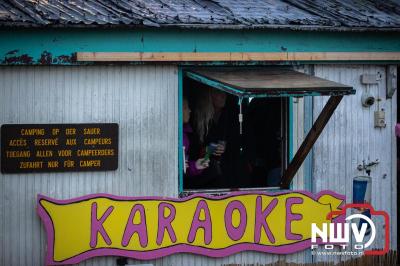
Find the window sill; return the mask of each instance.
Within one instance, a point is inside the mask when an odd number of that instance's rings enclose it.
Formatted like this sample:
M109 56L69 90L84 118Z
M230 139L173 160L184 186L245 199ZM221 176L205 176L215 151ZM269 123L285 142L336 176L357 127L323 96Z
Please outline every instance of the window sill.
M270 191L274 191L272 192L281 191L288 191L285 189L283 189L279 187L257 187L255 188L245 188L225 189L227 188L221 189L197 189L189 190L191 189L183 190L183 191L179 193L179 198L184 198L192 195L199 194L204 194L214 196L221 196L226 195L232 192L252 192L263 191L261 192Z

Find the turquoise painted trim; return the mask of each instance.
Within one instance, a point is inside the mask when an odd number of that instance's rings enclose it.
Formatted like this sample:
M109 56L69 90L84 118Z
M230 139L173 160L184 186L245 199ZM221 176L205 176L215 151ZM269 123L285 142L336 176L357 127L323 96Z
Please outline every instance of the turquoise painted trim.
M307 91L293 92L289 89L272 94L266 93L261 94L259 93L244 92L225 84L208 78L202 75L189 71L185 72L185 76L202 83L207 85L221 90L239 97L246 98L250 98L250 97L254 98L275 97L294 97L299 96L297 97L310 96L320 96L324 94L318 92L312 91ZM347 91L336 91L334 90L325 94L326 95L339 95L356 94L356 89L352 89Z
M252 97L256 98L273 97L294 97L313 96L320 96L323 94L316 92L309 92L293 93L289 93L289 89L286 93L286 91L281 92L278 94L263 94L245 95L242 97ZM351 94L353 94L352 92Z
M178 67L178 173L179 177L178 182L178 192L179 194L183 192L183 138L183 114L182 110L183 94L183 71L181 67Z
M15 28L0 28L0 64L70 64L74 52L400 52L400 34L376 32L365 33L359 32L330 32L308 31L272 30L201 30L179 29L62 29L33 28L29 29Z
M289 158L289 163L292 161L293 157L293 98L291 97L290 96L288 100L289 104L288 102L289 124L289 155L288 160Z
M311 149L304 162L304 188L306 191L313 192L313 182L312 178L313 166L313 149ZM304 136L306 136L311 129L313 124L313 97L304 97ZM313 261L313 257L311 253L311 250L308 250L305 254L305 262L308 263L312 263Z
M233 62L227 61L214 61L206 62L208 61L200 62L196 62L195 66L272 66L289 66L304 65L327 64L340 64L344 65L365 64L383 65L394 64L399 64L400 61L359 61L361 60L355 61L337 61L331 60L333 61L271 61L231 61ZM192 66L195 64L192 62L179 62L179 65L186 66ZM132 64L145 64L145 62L132 62Z
M311 150L307 156L304 163L304 189L310 192L313 192L313 182L312 178L313 164L313 149L311 149ZM304 97L304 137L308 134L312 127L313 123L313 98L311 97Z
M212 87L217 88L231 94L233 94L237 96L245 97L249 97L244 94L241 91L229 86L213 80L207 78L201 75L191 72L185 72L186 76L190 78Z
M293 116L293 99L294 98L290 97L288 99L288 111L289 119L288 124L289 122L288 129L288 160L289 164L292 160L293 158ZM290 186L290 190L294 189L293 188L293 184L291 182Z

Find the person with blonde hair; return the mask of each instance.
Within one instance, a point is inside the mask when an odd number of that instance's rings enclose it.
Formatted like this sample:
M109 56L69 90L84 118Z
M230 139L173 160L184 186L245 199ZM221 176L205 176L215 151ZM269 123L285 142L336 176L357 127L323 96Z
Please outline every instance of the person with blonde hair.
M225 92L210 88L206 88L203 93L203 94L198 100L196 108L193 115L194 121L194 125L200 141L203 145L207 141L207 137L214 126L218 124L221 116L222 111L225 106L227 96ZM214 156L220 156L225 152L224 138L226 137L224 133L221 134L223 135L219 134L219 143L216 143L215 147ZM222 131L226 131L225 127Z
M201 178L190 184L195 188L221 188L235 186L231 184L235 179L232 174L234 167L235 161L237 157L235 153L240 150L237 146L238 141L236 137L239 131L236 128L237 119L234 106L227 106L227 100L233 100L233 97L230 98L226 93L217 89L202 86L196 89L197 94L194 99L195 103L195 107L193 112L192 123L198 142L199 154L206 154L205 157L210 158L209 167L203 171ZM225 152L228 148L228 153Z
M202 158L195 160L190 160L189 158L189 154L190 144L189 135L192 131L192 129L189 123L191 110L190 111L188 100L185 98L183 98L183 106L182 104L183 110L183 143L185 159L185 173L189 176L196 176L201 174L203 170L207 168L209 165L209 159L207 158Z

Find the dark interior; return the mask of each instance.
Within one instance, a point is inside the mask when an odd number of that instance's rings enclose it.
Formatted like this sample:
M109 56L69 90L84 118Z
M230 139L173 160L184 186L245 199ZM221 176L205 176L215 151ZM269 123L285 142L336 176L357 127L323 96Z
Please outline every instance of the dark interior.
M201 144L193 118L193 114L198 106L198 99L204 95L204 90L211 88L203 84L188 78L183 79L183 95L188 100L190 109L192 110L191 117L189 122L193 131L188 135L190 140L189 160L196 160L205 156L207 146L211 143L216 143L221 140L226 141L226 149L221 158L210 156L210 167L206 169L199 175L194 176L184 175L183 186L184 190L201 189L231 189L265 187L278 187L282 172L282 160L286 155L285 146L285 130L286 112L284 112L287 98L276 97L244 99L242 103L243 122L242 135L240 133L238 96L227 94L226 102L218 122L210 127L205 141Z

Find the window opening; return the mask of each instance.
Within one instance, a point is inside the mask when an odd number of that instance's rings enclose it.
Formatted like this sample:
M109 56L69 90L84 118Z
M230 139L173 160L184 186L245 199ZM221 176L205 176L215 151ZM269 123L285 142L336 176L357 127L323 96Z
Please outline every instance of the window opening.
M355 90L350 86L301 73L289 68L275 67L259 67L251 69L236 67L229 68L200 68L186 71L183 86L184 99L187 121L183 128L183 144L185 148L186 170L193 171L190 167L194 165L196 171L191 174L186 172L183 181L183 190L199 188L205 190L223 188L233 190L244 188L256 188L260 185L268 187L276 184L274 178L263 179L261 183L256 181L257 175L253 170L260 166L257 162L269 158L268 163L273 164L274 159L280 158L280 167L269 169L262 163L261 168L274 171L266 177L280 172L282 177L278 184L280 188L289 188L291 181L342 99L344 95L355 94ZM289 138L287 129L291 128L288 107L288 101L289 97L316 96L326 95L331 96L289 164L287 159ZM274 145L273 140L265 131L262 137L257 137L258 132L263 132L262 127L267 127L270 135L278 123L266 120L257 123L253 121L260 114L264 114L263 119L269 116L280 117L280 132L279 145ZM280 110L276 108L265 113L261 110L267 106L272 107L278 98L280 103ZM263 107L256 108L257 102L264 102ZM276 154L272 160L268 156L270 152ZM209 175L212 168L216 174ZM277 150L282 156L276 156ZM259 155L259 148L264 155ZM264 142L269 143L265 149ZM194 116L190 115L192 108ZM215 176L223 177L215 179Z
M252 99L235 96L185 77L183 81L183 140L186 163L184 169L183 190L211 190L226 189L231 190L274 187L279 187L282 171L287 164L288 108L288 98L281 97L253 98ZM217 155L215 150L222 146L224 148L221 154ZM207 161L202 164L201 160Z

